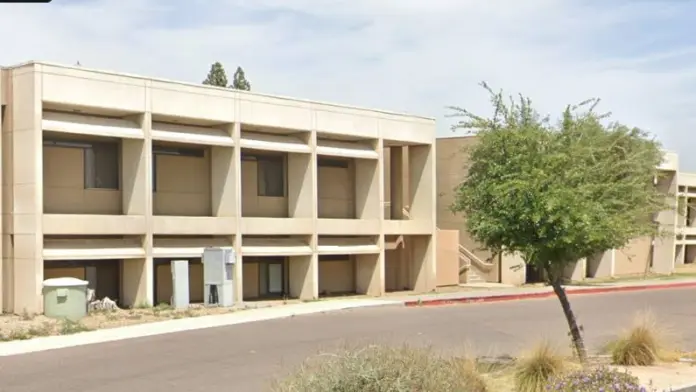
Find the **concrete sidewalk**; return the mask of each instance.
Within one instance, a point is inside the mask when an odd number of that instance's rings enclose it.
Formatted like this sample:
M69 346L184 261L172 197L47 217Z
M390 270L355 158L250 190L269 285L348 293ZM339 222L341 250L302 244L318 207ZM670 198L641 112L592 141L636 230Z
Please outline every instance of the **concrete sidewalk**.
M337 299L328 301L320 301L244 310L220 315L215 315L187 318L140 324L116 328L111 328L68 335L40 337L28 340L19 340L0 343L0 357L107 342L172 333L233 325L313 314L357 308L391 305L404 305L399 301L392 301L377 299Z
M439 305L506 301L545 298L554 296L553 290L550 286L530 287L509 287L493 286L488 288L471 286L472 290L466 291L443 293L435 293L397 297L386 297L392 301L396 300L403 303L407 306L435 306ZM595 283L586 285L572 285L564 286L568 295L593 294L666 289L689 288L696 288L696 278L684 278L686 279L660 280L661 279Z

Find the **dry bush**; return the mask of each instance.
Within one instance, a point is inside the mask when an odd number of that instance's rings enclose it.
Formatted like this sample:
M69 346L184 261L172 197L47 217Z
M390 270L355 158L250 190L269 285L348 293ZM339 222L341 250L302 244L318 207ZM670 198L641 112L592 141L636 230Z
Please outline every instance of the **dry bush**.
M572 392L594 392L601 391L624 392L647 392L647 389L641 387L639 379L625 371L621 371L605 367L587 368L567 374L553 378L548 382L545 391Z
M515 369L515 378L516 390L519 392L534 392L543 391L549 380L561 374L565 368L565 358L561 355L557 349L548 342L546 341L540 343L529 352L521 357Z
M399 392L428 391L468 392L487 392L486 384L476 370L473 362L459 359L447 359L435 354L432 350L407 347L369 346L358 349L345 349L333 354L324 354L313 358L286 379L280 381L272 390L279 392Z
M623 333L616 339L607 344L606 349L612 358L612 363L616 365L629 366L650 366L655 364L659 360L670 361L678 359L679 356L677 351L673 349L673 335L667 327L659 324L651 313L647 312L641 312L636 318L634 325Z

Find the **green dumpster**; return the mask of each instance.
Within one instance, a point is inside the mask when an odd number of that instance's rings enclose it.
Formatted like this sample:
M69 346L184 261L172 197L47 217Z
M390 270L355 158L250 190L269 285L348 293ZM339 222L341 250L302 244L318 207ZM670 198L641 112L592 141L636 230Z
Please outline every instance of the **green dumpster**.
M44 314L47 317L59 319L67 319L73 321L78 321L87 315L87 290L88 282L83 280L69 277L48 279L43 282Z

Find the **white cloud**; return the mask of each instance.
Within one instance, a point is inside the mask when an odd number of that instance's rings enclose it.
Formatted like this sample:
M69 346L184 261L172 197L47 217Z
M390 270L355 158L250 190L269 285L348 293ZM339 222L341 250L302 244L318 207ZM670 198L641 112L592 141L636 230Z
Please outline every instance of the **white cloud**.
M198 82L203 79L211 61L221 61L231 72L238 63L244 67L255 90L423 114L440 118L441 135L449 135L449 120L444 118L446 104L464 106L479 112L487 110L487 98L477 83L484 80L509 92L529 94L544 112L555 113L567 104L597 96L603 98L603 109L612 111L616 119L651 130L669 148L679 151L684 169L696 170L696 139L689 136L690 129L696 125L696 47L688 44L687 37L693 35L689 18L695 6L686 1L510 0L192 0L187 2L172 0L65 0L46 5L0 5L0 63L9 64L38 59L95 67Z

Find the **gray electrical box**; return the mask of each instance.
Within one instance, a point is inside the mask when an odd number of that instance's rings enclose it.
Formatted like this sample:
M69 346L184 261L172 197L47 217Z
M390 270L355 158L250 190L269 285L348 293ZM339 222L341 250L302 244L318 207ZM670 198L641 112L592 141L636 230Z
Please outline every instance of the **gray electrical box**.
M188 260L173 260L171 263L172 285L173 290L172 292L171 305L176 309L184 309L188 308L190 303L189 280L189 264Z
M204 273L204 303L207 305L216 305L226 307L234 306L234 265L236 262L236 254L233 248L223 247L210 247L205 249L202 258Z

